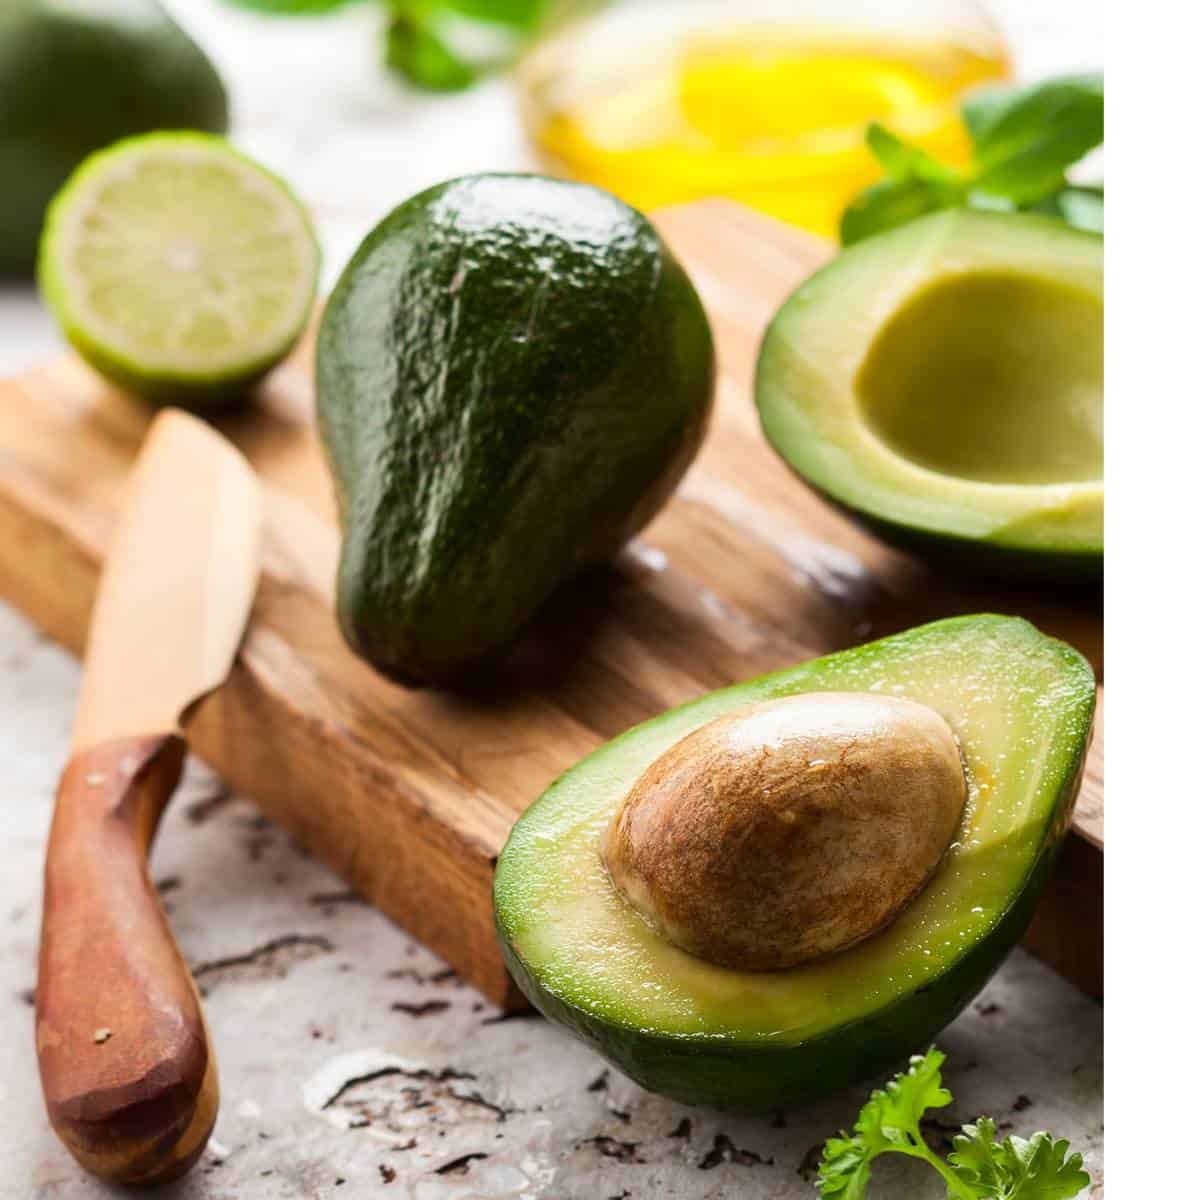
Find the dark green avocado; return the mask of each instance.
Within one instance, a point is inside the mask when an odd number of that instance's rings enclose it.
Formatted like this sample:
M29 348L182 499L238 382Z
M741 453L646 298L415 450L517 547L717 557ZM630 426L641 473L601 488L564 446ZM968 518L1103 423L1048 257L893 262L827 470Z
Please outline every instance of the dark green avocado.
M1103 240L1049 217L958 209L930 216L852 246L805 282L783 305L765 335L756 376L756 401L767 439L802 479L883 538L953 568L1070 582L1097 580L1103 569Z
M338 616L349 645L387 676L409 683L453 683L506 647L560 582L612 556L664 503L694 456L706 427L714 385L714 347L705 313L690 281L644 216L599 189L535 176L485 174L444 183L403 202L368 235L341 276L321 321L317 359L318 421L336 485L343 535L337 590Z
M229 123L225 90L211 62L155 0L1 0L0 5L0 180L4 180L4 197L0 207L0 275L32 275L44 213L51 198L84 157L120 138L159 129L188 129L224 133Z
M716 692L640 725L597 750L558 780L520 817L498 862L494 895L496 926L509 969L524 993L546 1016L563 1024L642 1086L688 1103L759 1112L792 1106L871 1076L923 1048L976 994L1025 930L1071 818L1093 720L1095 687L1092 671L1078 653L1019 619L986 615L948 619ZM837 954L783 971L738 971L698 959L673 945L618 894L601 856L601 838L627 791L664 751L712 719L762 701L817 691L880 693L919 701L943 715L962 749L968 794L961 830L930 881L891 926Z

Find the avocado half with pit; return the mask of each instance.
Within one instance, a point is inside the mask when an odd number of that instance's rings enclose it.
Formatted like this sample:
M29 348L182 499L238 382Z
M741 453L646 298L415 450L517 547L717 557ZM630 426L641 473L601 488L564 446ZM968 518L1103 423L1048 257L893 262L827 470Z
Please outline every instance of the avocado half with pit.
M766 333L757 369L756 399L764 430L774 448L806 482L891 542L950 564L1045 578L1096 579L1103 567L1103 240L1047 217L963 210L932 215L853 246L807 280L784 304Z
M1076 651L1015 617L973 616L941 621L716 692L642 724L597 750L554 783L519 819L498 862L494 897L497 928L510 972L529 999L641 1085L684 1102L756 1112L788 1107L873 1075L925 1046L975 995L1024 932L1071 817L1093 719L1096 687L1090 666ZM867 786L840 825L820 815L838 789L811 788L769 827L708 810L723 767L713 759L677 769L690 741L741 747L754 760L768 761L780 752L779 721L821 722L835 741L848 704L862 703L868 715L884 701L907 722L906 709L926 714L889 750L881 787ZM819 783L821 770L849 795L871 774L855 762L855 736L842 747L854 770L839 772L839 754L813 755L811 738L794 773ZM780 817L822 853L787 884L791 897L780 908L777 867L792 834L779 833ZM922 877L905 881L890 912L865 913L881 880L890 888L902 862L888 860L890 842L903 841ZM841 830L881 860L858 863L858 879L825 868L847 862L832 835ZM657 849L674 847L675 858L616 853L621 839L648 840L638 823L659 820ZM742 967L745 928L751 924L768 957ZM961 756L962 794L946 771L946 737ZM830 873L832 906L815 906L812 877ZM788 782L770 766L757 777L759 799ZM729 905L726 938L714 940L712 915ZM892 793L906 789L917 815L905 818ZM810 945L789 932L788 921L816 932ZM670 906L690 889L699 904ZM664 914L697 936L688 941ZM772 929L787 945L768 944Z

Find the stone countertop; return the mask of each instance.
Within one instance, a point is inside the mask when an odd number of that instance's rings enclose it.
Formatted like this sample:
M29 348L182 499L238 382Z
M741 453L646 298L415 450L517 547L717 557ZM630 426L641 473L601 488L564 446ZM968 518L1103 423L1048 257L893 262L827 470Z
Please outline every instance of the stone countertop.
M374 1196L424 1200L537 1197L559 1200L808 1196L822 1139L854 1121L865 1087L780 1119L748 1119L686 1108L640 1090L556 1028L533 1016L502 1017L410 937L363 904L247 804L194 762L161 830L152 868L182 948L201 986L221 1068L222 1110L209 1151L189 1178L159 1193L181 1200L282 1200ZM265 20L209 0L178 0L171 6L212 53L232 87L241 144L290 178L318 214L329 282L373 220L416 188L469 169L532 167L503 81L435 101L408 96L377 68L377 14L365 6L319 22ZM42 1114L31 1031L42 856L55 782L66 755L78 677L76 662L0 604L0 760L6 764L10 797L0 899L0 1002L8 1032L0 1041L0 1198L84 1200L115 1195L83 1174L55 1141ZM1098 1185L1102 1175L1102 1012L1073 988L1018 950L973 1005L940 1038L956 1103L929 1128L931 1139L984 1112L1018 1133L1047 1127L1082 1151ZM1097 65L1102 33L1089 0L1010 0L995 4L1025 75ZM0 290L0 374L12 373L55 351L59 342L30 289ZM932 1172L886 1161L877 1172L879 1200L932 1200L942 1194Z

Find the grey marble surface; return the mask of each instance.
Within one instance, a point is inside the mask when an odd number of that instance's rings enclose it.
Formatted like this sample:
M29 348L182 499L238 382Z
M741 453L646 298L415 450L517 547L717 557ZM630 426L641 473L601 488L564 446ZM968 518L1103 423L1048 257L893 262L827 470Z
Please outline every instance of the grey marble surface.
M813 1157L825 1135L853 1120L865 1090L841 1095L780 1121L733 1118L665 1102L606 1070L588 1050L536 1017L504 1019L407 935L345 892L343 885L195 763L160 835L153 867L183 950L199 979L220 1060L223 1102L214 1142L194 1174L160 1194L187 1200L379 1197L450 1200L544 1197L565 1200L738 1197L748 1200L812 1195ZM267 21L208 0L177 0L172 6L211 51L233 87L237 136L243 145L292 179L318 215L329 281L371 222L415 188L468 169L530 167L507 86L496 81L466 96L431 101L408 97L377 68L376 13L365 6L316 23ZM56 778L65 756L79 668L18 615L0 605L0 761L5 762L8 801L0 889L0 1148L0 1198L86 1200L116 1194L87 1178L57 1145L42 1116L32 1042L32 1008L42 852ZM1082 1150L1097 1182L1102 1178L1102 1011L1039 964L1018 951L974 1005L941 1037L956 1105L939 1119L956 1123L987 1111L1020 1133L1047 1126ZM1084 0L1012 0L996 6L1026 75L1098 64L1101 54L1097 7ZM0 289L0 375L13 372L54 352L58 338L29 288ZM941 1193L922 1173L880 1169L879 1200L932 1200Z

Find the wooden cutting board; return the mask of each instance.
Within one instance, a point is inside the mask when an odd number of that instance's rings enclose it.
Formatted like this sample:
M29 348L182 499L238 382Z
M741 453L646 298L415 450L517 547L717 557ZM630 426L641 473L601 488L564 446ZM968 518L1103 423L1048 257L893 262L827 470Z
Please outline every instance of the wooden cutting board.
M716 417L705 449L668 508L618 562L563 589L487 688L471 697L399 688L377 677L342 645L330 606L337 545L330 484L312 428L311 343L270 378L256 411L220 422L268 484L269 534L264 576L244 650L227 685L199 708L190 735L195 748L223 777L362 893L446 959L467 980L500 1005L520 1004L493 937L490 891L493 865L514 819L555 777L606 738L702 692L944 615L983 610L1017 613L1078 646L1101 671L1102 627L1099 611L1072 597L950 580L875 541L814 497L763 443L750 395L756 349L765 324L784 296L830 253L826 244L724 201L664 210L657 222L699 286L716 328L721 371ZM77 654L81 650L98 572L129 466L148 422L148 413L69 357L0 385L0 593ZM1097 734L1069 845L1028 944L1094 995L1101 987L1102 733Z

